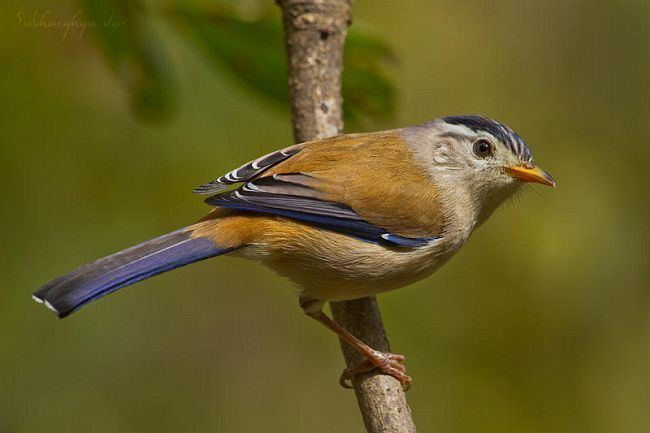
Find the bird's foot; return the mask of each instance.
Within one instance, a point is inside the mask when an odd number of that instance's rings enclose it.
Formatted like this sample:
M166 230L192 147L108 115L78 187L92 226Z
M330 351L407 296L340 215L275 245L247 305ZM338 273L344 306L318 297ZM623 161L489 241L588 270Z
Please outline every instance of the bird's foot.
M405 374L406 368L404 364L405 358L403 355L374 351L369 355L360 363L355 366L347 368L344 370L340 378L340 383L343 388L352 388L352 379L358 374L369 372L376 369L380 370L384 374L392 376L400 382L405 391L409 389L412 381L411 377Z

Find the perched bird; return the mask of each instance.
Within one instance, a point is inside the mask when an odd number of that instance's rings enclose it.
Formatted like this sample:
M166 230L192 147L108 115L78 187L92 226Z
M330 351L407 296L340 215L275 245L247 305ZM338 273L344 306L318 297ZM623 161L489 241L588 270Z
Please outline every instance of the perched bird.
M298 286L300 304L306 314L322 323L363 354L366 360L363 364L345 371L342 377L345 381L359 372L377 368L408 385L410 378L404 373L403 356L375 351L321 312L325 302L355 299L402 287L429 275L449 259L468 239L473 231L505 200L526 182L534 182L556 187L553 178L534 164L531 152L520 136L504 124L481 116L467 115L443 117L420 125L387 131L345 135L293 145L258 158L194 190L197 194L210 194L204 202L216 208L197 223L85 265L46 284L34 293L33 297L63 318L88 303L130 284L196 261L223 254L235 255L261 261Z

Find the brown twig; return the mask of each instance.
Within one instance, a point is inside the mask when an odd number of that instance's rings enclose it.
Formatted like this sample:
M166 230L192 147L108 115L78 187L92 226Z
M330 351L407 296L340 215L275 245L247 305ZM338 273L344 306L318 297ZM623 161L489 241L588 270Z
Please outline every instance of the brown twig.
M277 0L283 14L294 136L297 143L340 134L343 129L341 82L344 43L350 21L351 0ZM412 433L416 431L404 393L399 382L392 377L372 372L357 376L353 382L357 398L366 428L369 433ZM336 321L375 349L389 351L389 345L375 298L366 298L353 301L331 304L332 313ZM360 361L358 353L342 342L341 346L348 366L354 365Z

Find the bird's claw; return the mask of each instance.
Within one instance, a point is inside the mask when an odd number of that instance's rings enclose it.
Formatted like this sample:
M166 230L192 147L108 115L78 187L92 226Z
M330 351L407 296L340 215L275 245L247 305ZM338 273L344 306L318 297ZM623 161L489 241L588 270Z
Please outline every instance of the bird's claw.
M410 388L412 380L410 376L406 375L406 368L404 364L405 358L403 355L375 351L372 355L366 358L360 363L352 367L346 368L341 375L339 382L341 386L348 389L353 388L352 380L356 375L378 369L384 374L392 376L402 384L404 391L406 391Z

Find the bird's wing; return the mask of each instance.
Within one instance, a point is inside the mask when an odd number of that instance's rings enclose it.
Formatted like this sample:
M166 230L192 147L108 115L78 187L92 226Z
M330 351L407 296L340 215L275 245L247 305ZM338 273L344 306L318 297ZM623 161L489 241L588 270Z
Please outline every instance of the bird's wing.
M314 180L309 175L298 173L287 173L263 177L250 181L237 190L216 195L206 199L205 203L219 207L258 212L288 217L375 243L383 243L406 247L415 247L428 244L434 238L410 238L391 233L384 228L376 226L366 221L350 207L342 203L328 201L321 198L322 194L316 189L308 186Z
M307 143L291 156L251 179L238 189L209 197L205 203L216 206L285 216L363 239L368 241L410 247L423 245L438 237L441 229L440 211L435 189L415 160L411 149L396 132L339 136L331 139Z
M304 144L297 144L265 155L247 163L214 180L193 189L193 192L199 194L213 194L221 191L227 188L231 185L248 181L258 176L274 166L299 152Z

